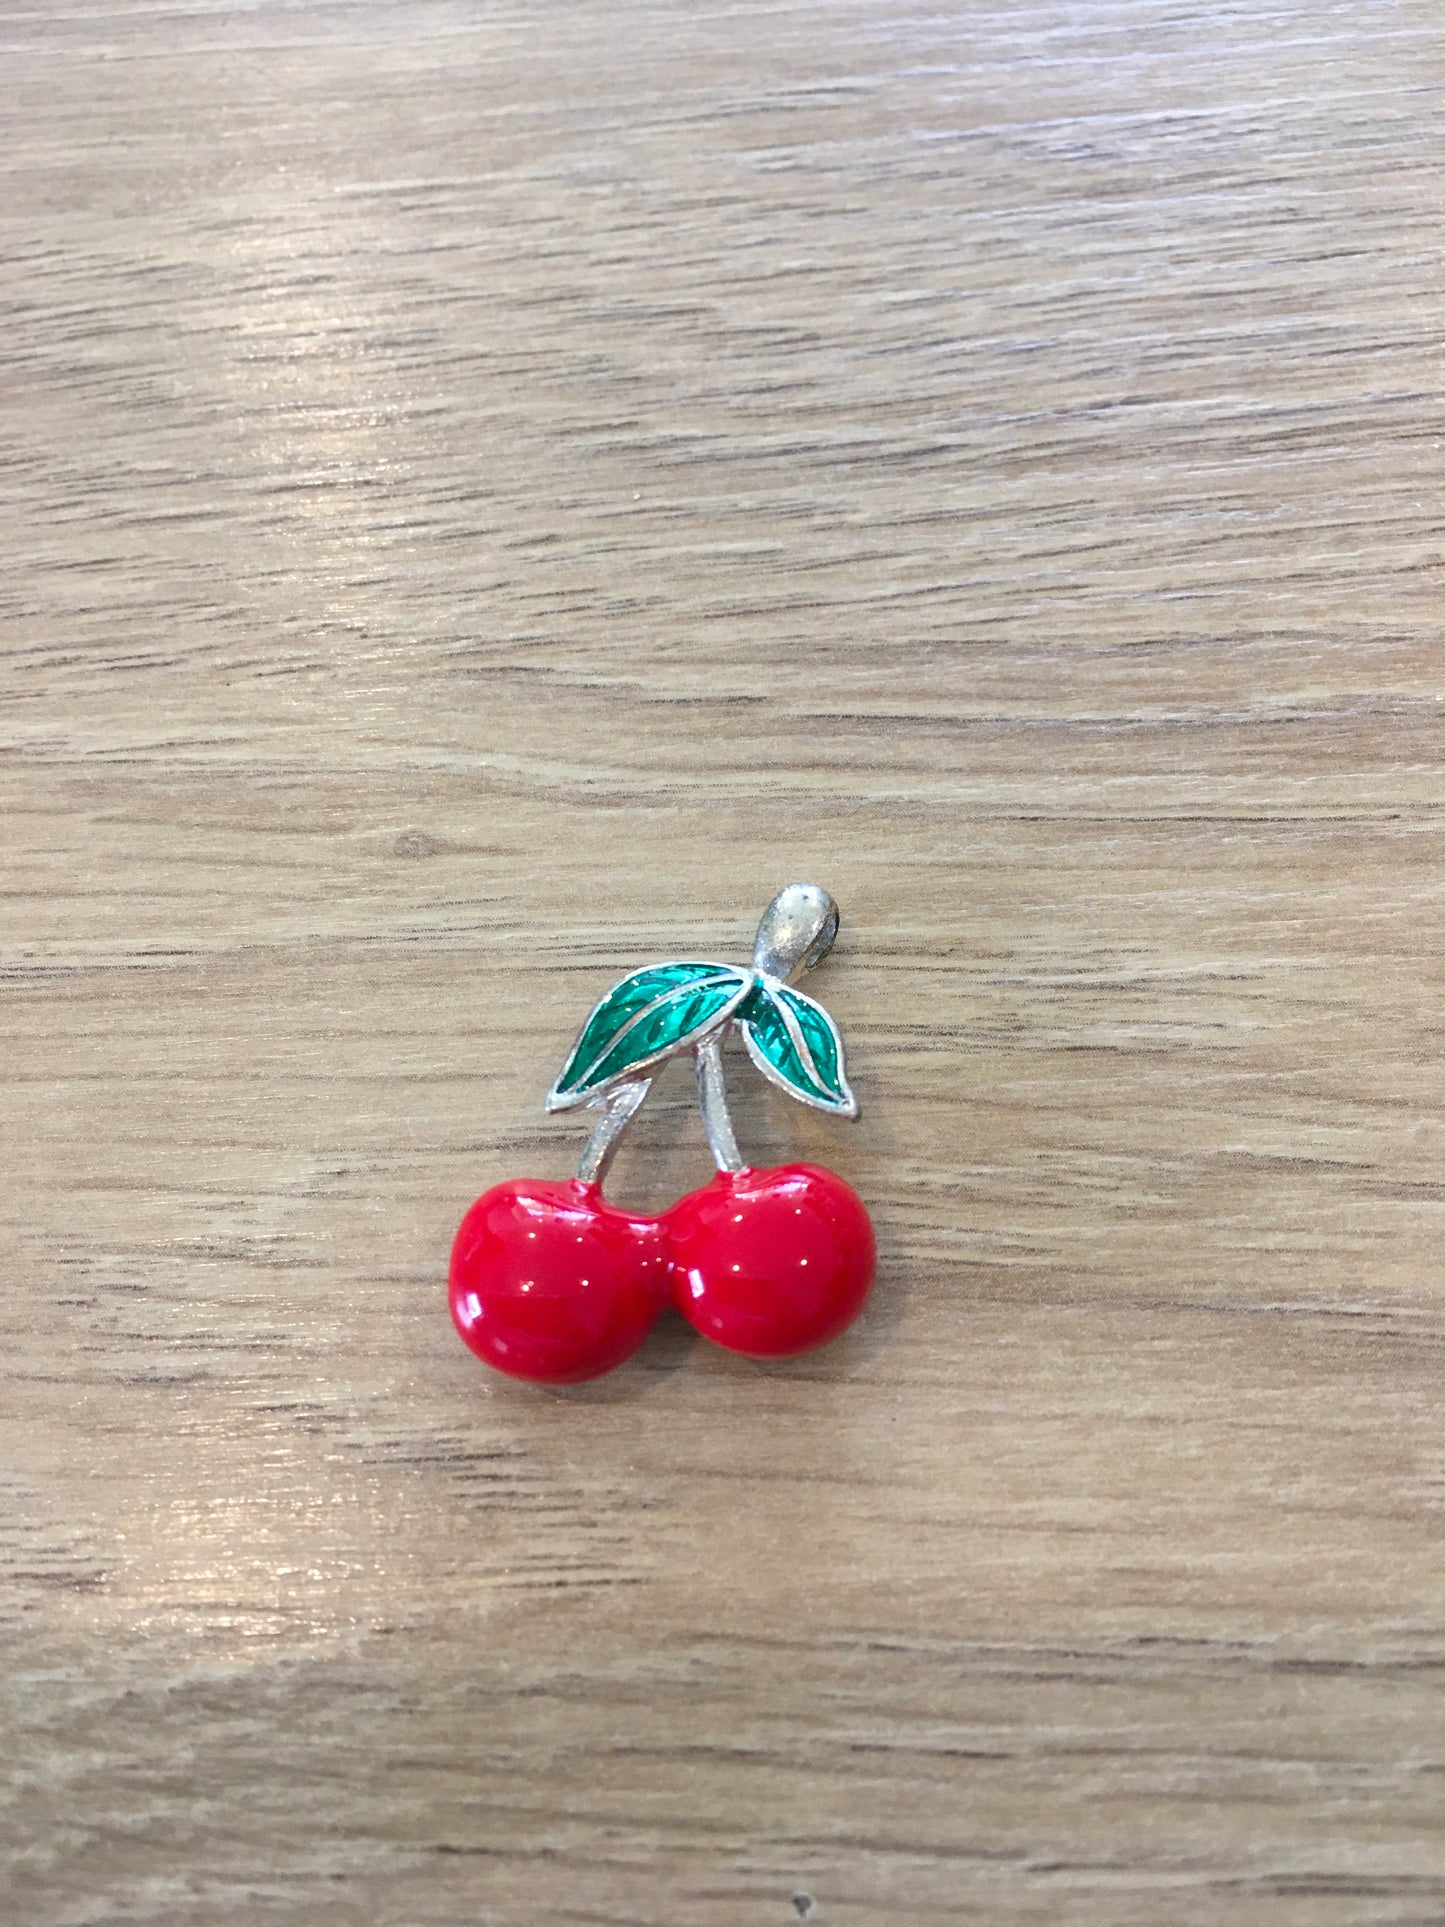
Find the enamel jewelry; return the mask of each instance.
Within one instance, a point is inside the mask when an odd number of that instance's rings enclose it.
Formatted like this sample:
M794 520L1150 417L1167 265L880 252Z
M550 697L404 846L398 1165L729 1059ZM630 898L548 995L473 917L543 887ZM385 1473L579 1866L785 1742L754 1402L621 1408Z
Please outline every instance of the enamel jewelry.
M596 1004L545 1103L549 1113L584 1107L599 1113L573 1181L517 1180L498 1184L475 1202L460 1225L451 1256L448 1299L460 1337L485 1362L512 1376L549 1384L577 1383L612 1369L630 1357L669 1302L711 1341L752 1358L785 1357L822 1345L850 1326L868 1296L875 1268L875 1241L868 1214L853 1188L825 1168L799 1163L754 1170L741 1156L727 1106L722 1050L727 1034L738 1032L756 1069L796 1101L838 1117L856 1118L859 1108L846 1080L841 1036L824 1008L790 983L828 956L840 926L837 906L826 890L796 883L779 892L759 923L751 967L686 960L653 965L625 977ZM694 1056L701 1117L718 1172L710 1182L656 1217L622 1210L605 1201L600 1185L611 1158L663 1062L687 1051Z

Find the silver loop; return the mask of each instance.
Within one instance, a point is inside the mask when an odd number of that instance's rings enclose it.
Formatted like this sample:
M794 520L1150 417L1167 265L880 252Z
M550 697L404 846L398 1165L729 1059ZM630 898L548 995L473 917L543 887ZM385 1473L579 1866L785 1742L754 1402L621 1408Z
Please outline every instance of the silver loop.
M755 941L753 959L755 968L765 975L787 981L818 965L832 949L839 929L839 914L836 902L829 893L813 883L790 884L775 896L760 920Z

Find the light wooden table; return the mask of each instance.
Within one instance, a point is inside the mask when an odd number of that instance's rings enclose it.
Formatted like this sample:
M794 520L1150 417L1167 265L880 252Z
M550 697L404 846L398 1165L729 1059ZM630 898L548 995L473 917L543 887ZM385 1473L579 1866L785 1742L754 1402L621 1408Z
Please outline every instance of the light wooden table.
M443 1927L1298 1923L1445 1921L1442 964L1442 15L1420 4L807 4L47 0L0 16L4 98L3 1217L0 1569L3 1920L18 1927ZM662 954L744 955L762 903L792 876L828 884L847 926L817 985L848 1036L864 1119L833 1126L736 1077L745 1143L836 1164L876 1211L882 1272L866 1323L823 1355L758 1369L666 1327L612 1380L556 1397L494 1379L456 1344L441 1298L450 1233L469 1199L502 1175L570 1171L581 1133L538 1105L588 1002L621 971ZM658 1205L707 1172L684 1073L671 1073L617 1170L615 1196Z

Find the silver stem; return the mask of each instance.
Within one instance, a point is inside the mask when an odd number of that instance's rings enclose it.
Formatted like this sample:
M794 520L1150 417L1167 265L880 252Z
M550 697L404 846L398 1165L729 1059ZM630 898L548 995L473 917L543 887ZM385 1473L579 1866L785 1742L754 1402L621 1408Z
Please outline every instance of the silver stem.
M705 1132L718 1170L727 1173L736 1173L746 1168L737 1143L727 1103L725 1080L721 1054L722 1032L713 1032L694 1049L698 1092Z
M607 1097L598 1120L584 1147L577 1171L578 1179L587 1183L600 1182L627 1127L648 1093L652 1078L644 1077L618 1085Z

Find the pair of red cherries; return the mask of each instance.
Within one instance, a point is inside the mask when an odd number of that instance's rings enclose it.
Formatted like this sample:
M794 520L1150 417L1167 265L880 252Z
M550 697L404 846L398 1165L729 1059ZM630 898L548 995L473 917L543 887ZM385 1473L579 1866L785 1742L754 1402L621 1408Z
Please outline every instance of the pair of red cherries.
M841 1039L827 1011L788 982L826 957L839 930L837 905L817 885L795 884L778 893L759 924L751 968L687 960L650 966L616 984L595 1006L546 1102L550 1111L586 1105L601 1112L574 1181L519 1180L500 1184L477 1199L460 1226L452 1253L448 1291L452 1316L465 1343L492 1366L514 1376L554 1385L575 1384L611 1369L630 1357L670 1303L703 1335L729 1350L760 1359L785 1357L825 1344L853 1322L872 1287L876 1245L867 1212L854 1190L834 1173L808 1163L753 1170L740 1156L727 1107L721 1050L726 1035L739 1035L757 1069L793 1099L830 1114L855 1118L859 1109L845 1077ZM663 1061L688 1050L694 1055L702 1118L719 1173L659 1216L627 1212L604 1200L600 1180L613 1151Z
M704 1336L727 1349L758 1359L789 1356L822 1345L842 1332L859 1313L872 1284L875 1256L873 1231L862 1201L842 1179L820 1167L802 1163L721 1173L658 1216L633 1213L607 1203L597 1182L522 1180L500 1184L479 1198L462 1221L452 1254L449 1287L451 1313L464 1342L489 1364L511 1375L553 1385L573 1384L608 1371L632 1356L669 1302Z

